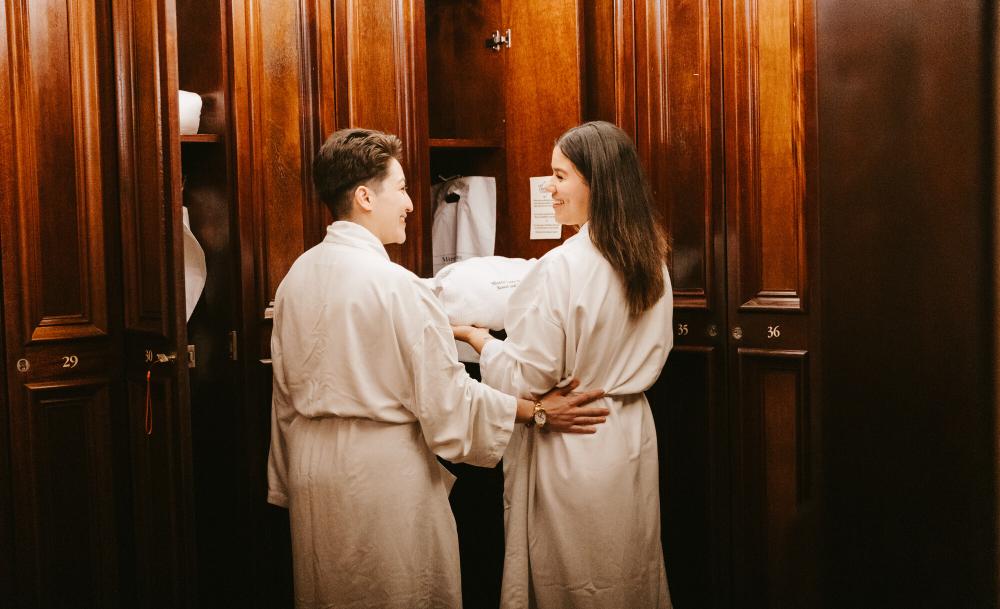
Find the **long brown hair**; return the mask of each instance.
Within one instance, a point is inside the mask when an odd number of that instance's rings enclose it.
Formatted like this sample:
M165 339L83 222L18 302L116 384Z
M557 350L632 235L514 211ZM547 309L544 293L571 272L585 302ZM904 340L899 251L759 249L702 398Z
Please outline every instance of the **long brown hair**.
M556 145L580 172L590 189L590 209L589 230L593 243L617 272L623 282L630 316L635 317L653 306L663 296L665 284L662 266L665 262L669 249L666 235L656 217L650 185L640 165L636 148L630 137L618 127L605 121L592 121L570 129L557 140Z

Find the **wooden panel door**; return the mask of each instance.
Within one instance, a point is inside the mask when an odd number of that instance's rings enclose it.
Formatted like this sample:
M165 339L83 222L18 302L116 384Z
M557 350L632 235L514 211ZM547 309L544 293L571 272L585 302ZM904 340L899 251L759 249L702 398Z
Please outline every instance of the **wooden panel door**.
M659 381L648 394L657 426L661 460L661 523L664 554L671 594L676 606L730 607L731 474L729 445L727 319L722 93L721 13L719 4L705 0L688 2L636 2L637 145L649 175L659 214L671 234L670 266L674 300L675 345Z
M812 0L787 1L729 0L723 3L726 179L730 368L730 418L734 473L733 504L734 597L744 607L815 607L817 486L815 482L818 440L813 394L816 383L818 317L814 295L817 287L816 235L817 231L815 100L815 23Z
M511 29L511 48L504 48L504 71L503 94L505 98L506 136L506 213L498 209L496 252L501 255L528 258L539 257L560 243L556 240L529 240L531 200L530 177L551 175L551 152L556 138L568 129L580 123L583 112L580 46L583 28L579 3L571 0L544 3L527 0L503 0L501 30ZM567 239L573 232L565 228L562 236Z
M817 310L809 295L816 290L816 267L814 23L811 0L780 2L732 0L721 2L636 3L638 144L672 240L671 271L674 285L676 345L658 385L650 392L661 440L664 550L675 603L708 607L781 607L812 606L817 565L810 559L816 524L817 426L810 406L815 403Z
M180 159L176 92L178 88L175 10L173 0L117 0L113 3L115 42L118 76L119 181L121 212L121 245L123 252L124 327L123 367L125 372L128 436L132 470L136 557L131 574L137 582L137 607L191 607L196 596L190 420L182 253Z
M0 605L29 607L120 607L127 589L119 585L121 538L115 524L117 512L113 440L119 347L113 321L117 311L111 277L116 277L113 204L115 196L113 65L110 50L110 14L103 3L12 0L0 6L0 100L0 149L5 160L0 175L0 240L3 244L2 270L5 371L1 473L5 482L0 493L3 554ZM9 455L11 478L6 476Z

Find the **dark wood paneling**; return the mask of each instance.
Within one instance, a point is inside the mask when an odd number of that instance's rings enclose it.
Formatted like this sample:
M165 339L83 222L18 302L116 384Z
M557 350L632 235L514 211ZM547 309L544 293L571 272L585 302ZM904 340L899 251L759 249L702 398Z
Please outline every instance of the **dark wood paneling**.
M0 305L0 343L4 348L0 353L0 438L4 439L0 448L0 600L7 605L13 605L15 576L13 570L13 504L10 442L6 441L9 436L9 403L7 388L6 321L4 315L4 307ZM0 134L13 134L12 118L14 114L11 104L11 82L9 76L12 72L9 44L8 10L5 3L0 2ZM15 163L7 162L0 165L0 202L16 199L16 186ZM0 135L0 158L15 159L16 146L9 136ZM4 219L0 217L0 252L4 251L4 234L8 232ZM5 294L3 277L6 271L0 261L0 294Z
M164 190L169 178L169 169L164 167L162 133L164 126L161 109L160 89L156 64L163 60L158 45L157 14L154 7L136 5L128 0L119 0L115 7L116 57L121 80L118 90L119 139L120 176L120 195L123 202L145 201L162 202ZM133 235L133 239L123 238L124 293L126 298L125 327L139 331L166 334L170 320L164 314L167 285L167 261L162 259L163 243L166 236L161 233L162 209L147 205L122 204L122 235ZM142 68L142 61L154 61L151 67Z
M228 31L224 26L228 16L225 4L198 0L175 0L178 26L177 43L178 78L180 89L196 93L202 97L202 107L199 133L214 134L224 134L228 119L227 105Z
M737 360L739 385L733 411L734 489L734 555L737 568L734 580L734 598L742 599L740 607L812 607L817 602L814 592L817 569L815 526L811 521L814 495L812 468L815 458L812 429L812 403L810 399L808 357L806 352L739 348Z
M13 604L14 592L14 579L13 562L14 558L13 519L14 508L12 490L12 478L10 448L10 442L5 442L0 450L0 549L0 598L7 604ZM0 415L0 438L9 438L10 429L8 424L10 411L7 393L6 358L0 352ZM5 345L2 311L0 309L0 345ZM0 290L3 290L2 277L0 277ZM4 17L0 7L0 21ZM0 58L0 69L4 65ZM4 88L0 84L0 94Z
M328 215L313 193L311 160L326 136L340 126L340 102L345 101L346 79L340 78L346 63L333 28L333 14L347 10L345 3L308 0L292 3L271 3L258 0L231 1L232 125L235 181L243 299L239 303L242 326L238 347L242 402L236 423L240 437L234 440L235 461L240 473L227 492L238 494L243 504L237 507L235 527L242 538L236 547L246 548L248 565L237 584L219 586L219 591L230 589L251 607L292 607L291 572L287 511L266 505L266 464L269 442L271 370L258 362L269 357L271 321L266 312L283 277L296 258L323 238ZM207 424L206 433L224 433L222 420L195 419ZM211 506L207 517L219 523L226 523L225 508ZM210 472L218 466L209 465L202 483L207 490L211 485Z
M665 61L666 96L661 120L667 127L662 160L655 161L656 180L661 189L660 196L672 239L671 267L676 307L714 309L721 294L715 290L717 275L724 267L721 248L715 246L723 222L720 213L723 194L721 87L720 17L718 4L709 2L670 3L665 13L668 45Z
M496 30L504 31L500 2L470 2L466 0L432 0L426 3L427 80L428 94L429 134L431 139L484 139L502 142L504 135L504 90L503 67L505 58L503 50L493 51L483 43Z
M18 149L18 210L24 237L8 247L19 247L23 274L34 279L23 284L21 312L25 332L33 341L100 335L107 332L107 305L104 285L103 254L99 91L97 75L97 44L94 7L54 2L24 4L14 2L9 18L18 24L18 52L13 55L12 73L17 75L12 84L16 138Z
M724 158L722 118L722 60L720 4L703 1L660 3L635 0L636 144L653 189L658 212L670 232L672 250L669 262L673 286L675 347L651 396L660 432L663 487L664 550L672 595L677 606L720 608L732 606L732 541L729 390L725 237Z
M303 158L302 138L303 110L300 94L303 76L300 71L298 14L284 5L265 2L245 2L245 45L249 77L245 84L252 108L250 130L239 132L253 136L244 143L250 150L250 169L243 175L253 184L252 197L257 229L254 251L258 255L258 303L270 303L281 280L293 261L307 248L303 208L309 203L302 195L307 174L305 167L310 161ZM263 307L259 307L258 315L263 315Z
M3 32L1 85L5 107L0 120L0 149L17 163L4 163L0 204L0 240L4 245L2 262L4 362L12 366L4 372L0 469L0 521L3 549L0 561L0 598L5 606L120 607L122 590L118 580L119 537L115 525L116 488L112 476L113 445L109 402L118 346L111 341L107 277L116 277L106 253L105 207L113 207L114 151L114 105L107 7L100 4L10 1L0 11Z
M823 406L828 594L826 607L841 607L865 599L867 606L985 608L997 607L996 355L992 350L997 330L993 218L998 205L991 192L997 170L994 108L997 86L991 63L996 37L996 3L938 0L908 0L888 3L818 2L822 292Z
M391 259L418 273L427 273L430 269L430 241L424 230L430 221L428 163L426 36L423 2L416 0L336 0L334 15L335 52L339 55L336 74L338 85L337 107L338 129L353 126L377 129L398 135L403 143L403 164L415 210L408 223L407 240L403 246L387 246Z
M760 2L756 0L730 0L724 4L723 29L726 33L725 106L727 133L727 209L729 216L729 261L734 267L731 295L742 309L804 310L807 298L807 249L806 214L809 207L810 168L805 155L813 144L808 122L815 109L813 78L815 28L812 7L814 0L795 0L786 3Z
M176 390L173 380L168 376L153 379L149 386L149 428L152 432L147 435L146 382L129 380L127 401L129 416L128 432L131 443L137 560L132 576L136 577L140 607L194 607L198 590L194 575L195 565L194 535L190 502L192 490L190 478L179 471L181 459L189 460L191 455L181 456L176 438L183 433L191 434L188 403L180 403L175 400Z
M31 452L21 471L31 473L19 481L18 549L26 563L22 566L40 607L117 607L117 576L110 446L110 406L107 379L97 379L31 384L22 387L29 410L17 419L17 427L27 432L26 444Z
M506 147L508 151L505 204L499 205L495 252L500 255L528 258L539 257L560 243L556 240L530 240L530 177L551 175L551 155L555 138L581 121L583 108L580 46L583 29L578 2L572 1L542 4L537 2L511 1L504 4L504 27L512 30L513 46L500 52L505 55L505 112L507 119ZM572 236L572 230L564 229L563 238Z
M664 208L662 203L666 189L662 161L665 157L663 149L666 141L666 119L663 100L667 99L665 58L667 46L667 21L666 6L662 3L649 0L635 0L636 89L637 123L635 142L651 183L654 198L660 206L658 211L669 220L669 210Z
M672 351L660 379L647 394L656 424L660 457L661 532L669 587L673 603L679 607L730 607L729 560L730 529L728 427L722 354L718 348L677 346Z
M581 4L583 32L582 48L583 120L604 120L617 124L634 138L636 133L634 25L634 0L617 0L611 3L585 3Z

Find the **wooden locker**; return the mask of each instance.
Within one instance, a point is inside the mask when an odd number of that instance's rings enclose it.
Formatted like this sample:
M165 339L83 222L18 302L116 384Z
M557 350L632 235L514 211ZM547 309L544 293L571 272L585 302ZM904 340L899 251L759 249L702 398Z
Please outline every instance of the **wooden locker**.
M723 3L726 184L730 417L733 465L733 597L752 607L815 606L818 602L818 534L820 421L815 412L821 355L818 343L818 235L815 18L812 0L777 3L733 0Z
M3 244L2 273L5 368L2 476L0 526L4 526L0 586L4 605L59 607L128 607L129 586L119 586L120 573L127 572L130 531L116 522L127 504L118 500L129 473L117 460L116 429L126 414L120 409L120 307L117 303L116 188L113 45L109 6L100 3L6 2L0 9L0 90L6 106L0 114L3 159L0 240Z
M670 268L674 294L675 344L659 381L648 393L657 428L661 461L661 523L664 555L672 598L678 606L733 607L731 593L731 468L730 464L726 273L726 194L724 189L721 8L718 3L658 3L637 1L635 11L637 128L636 141L671 240Z
M497 255L528 258L539 257L562 240L529 240L530 212L529 177L549 175L552 146L559 135L583 119L583 76L581 65L583 29L581 4L573 1L542 4L517 0L466 2L435 0L426 2L427 109L432 179L461 175L485 175L497 178L497 226L495 251ZM508 41L487 49L486 40L495 32Z
M188 324L190 343L195 346L199 364L190 370L194 487L200 603L209 607L235 603L246 606L275 607L291 605L291 572L287 512L266 504L266 466L270 416L270 303L285 272L298 255L319 241L325 232L325 213L313 194L310 160L321 143L321 128L331 122L332 104L318 92L330 82L319 74L319 54L333 42L327 36L332 8L310 3L268 3L255 0L216 2L209 6L192 0L177 0L178 78L180 87L201 94L205 102L199 136L180 136L185 203L190 211L192 229L206 251L208 278L203 295Z
M813 553L818 535L819 420L816 416L818 307L811 296L818 290L814 19L811 2L765 3L731 1L722 3L637 3L639 143L672 238L671 272L674 283L676 344L659 383L651 392L661 437L664 550L675 603L713 607L811 606L816 601L818 565Z
M196 605L196 541L191 452L190 388L187 365L181 214L181 165L176 92L178 88L175 4L170 0L123 0L113 5L117 77L118 154L123 312L123 353L118 365L124 369L128 456L132 471L132 512L135 540L135 556L131 574L136 586L136 607L190 607Z

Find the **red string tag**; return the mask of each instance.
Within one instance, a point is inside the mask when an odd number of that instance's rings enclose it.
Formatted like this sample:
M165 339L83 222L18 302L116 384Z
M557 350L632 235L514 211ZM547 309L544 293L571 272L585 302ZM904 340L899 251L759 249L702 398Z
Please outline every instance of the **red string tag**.
M147 436L151 436L152 432L152 412L151 389L151 371L147 370L146 379L145 411L145 432Z

